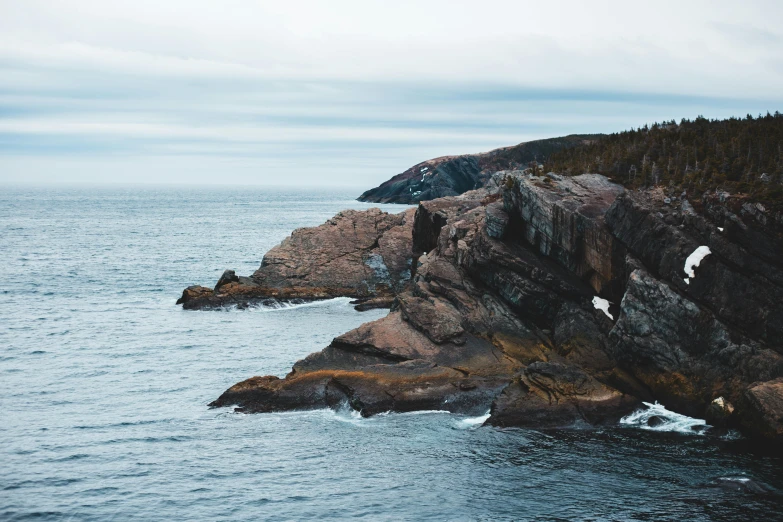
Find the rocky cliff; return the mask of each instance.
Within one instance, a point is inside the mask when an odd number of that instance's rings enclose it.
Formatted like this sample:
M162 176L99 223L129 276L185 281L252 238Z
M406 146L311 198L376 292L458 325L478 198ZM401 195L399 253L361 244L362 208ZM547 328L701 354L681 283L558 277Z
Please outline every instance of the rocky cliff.
M380 185L363 193L357 200L367 202L411 204L443 197L456 196L485 186L495 172L523 167L534 161L542 162L554 152L589 143L600 135L571 135L564 137L532 141L483 153L458 156L449 156L436 158L422 162L393 177Z
M670 409L778 442L783 438L783 341L780 331L783 296L783 238L774 216L736 196L709 194L695 199L657 189L629 192L600 175L534 176L518 170L495 173L485 188L421 203L417 209L395 217L376 211L371 216L337 217L333 223L298 233L268 254L258 276L228 284L273 288L276 296L319 297L338 295L394 297L389 315L336 338L328 347L297 362L286 378L254 377L229 388L212 406L237 405L241 411L254 412L347 405L368 416L385 411L436 409L475 414L490 411L489 425L543 427L613 423L645 401L658 400ZM382 257L390 277L382 277L367 263L374 254ZM324 251L320 238L335 234L344 240L336 250ZM336 279L330 268L344 252L348 265ZM355 221L368 233L347 234ZM383 249L394 238L396 249ZM219 284L212 297L225 292Z
M198 286L187 287L177 302L187 309L205 309L236 305L243 307L276 300L308 300L347 296L357 298L363 307L389 306L394 295L408 283L411 273L412 232L414 209L395 215L382 212L378 208L364 211L343 211L319 227L297 229L285 240L265 254L260 268L249 277L237 276L233 270L227 270L213 288Z

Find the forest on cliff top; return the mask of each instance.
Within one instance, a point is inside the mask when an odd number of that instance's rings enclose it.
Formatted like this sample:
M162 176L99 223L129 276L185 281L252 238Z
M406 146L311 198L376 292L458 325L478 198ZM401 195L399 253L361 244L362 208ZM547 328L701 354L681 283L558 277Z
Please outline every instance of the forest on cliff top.
M673 120L609 135L600 136L574 147L562 149L549 155L544 164L545 171L573 175L589 172L602 174L629 188L663 185L698 193L710 190L723 190L735 194L746 194L755 200L768 203L775 207L783 207L783 115L777 111L773 114L718 120L709 120L700 116L693 120L683 119L679 124Z

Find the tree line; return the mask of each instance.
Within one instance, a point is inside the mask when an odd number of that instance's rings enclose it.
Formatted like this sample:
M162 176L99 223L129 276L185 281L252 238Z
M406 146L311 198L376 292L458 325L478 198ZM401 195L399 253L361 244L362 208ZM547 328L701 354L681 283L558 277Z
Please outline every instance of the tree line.
M701 116L694 120L666 121L641 128L603 136L584 142L580 146L560 150L549 155L544 164L544 171L570 175L585 173L600 173L629 188L637 188L659 185L701 193L708 190L724 190L731 193L744 193L756 200L783 207L783 115L777 111L773 114L718 120L709 120Z

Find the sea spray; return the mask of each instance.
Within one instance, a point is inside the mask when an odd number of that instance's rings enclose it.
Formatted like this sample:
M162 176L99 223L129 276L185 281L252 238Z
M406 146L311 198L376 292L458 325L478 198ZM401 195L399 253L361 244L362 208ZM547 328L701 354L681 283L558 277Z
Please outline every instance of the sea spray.
M687 434L702 434L711 427L702 419L696 419L667 410L665 407L657 402L653 403L644 402L644 407L628 415L619 421L622 426L634 427L647 430L662 432L675 432Z

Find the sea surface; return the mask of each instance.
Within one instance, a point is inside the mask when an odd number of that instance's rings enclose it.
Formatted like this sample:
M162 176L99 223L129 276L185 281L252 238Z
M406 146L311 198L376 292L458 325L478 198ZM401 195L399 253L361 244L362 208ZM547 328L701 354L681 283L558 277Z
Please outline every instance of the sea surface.
M382 415L364 420L351 412L326 410L278 414L235 414L230 408L210 409L206 405L234 383L254 375L285 375L295 361L326 346L334 336L384 315L386 311L355 312L346 298L279 309L184 311L174 303L188 284L212 285L226 267L248 275L259 265L263 254L297 227L318 225L342 209L371 207L354 201L355 192L250 188L116 187L0 187L0 520L427 520L773 520L783 518L783 462L737 437L706 428L701 421L670 415L659 404L610 428L543 431L481 427L483 419L436 412ZM665 415L669 421L655 429L644 429L650 414Z

